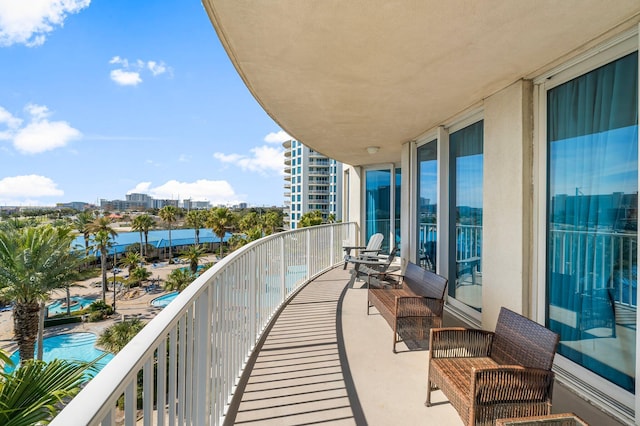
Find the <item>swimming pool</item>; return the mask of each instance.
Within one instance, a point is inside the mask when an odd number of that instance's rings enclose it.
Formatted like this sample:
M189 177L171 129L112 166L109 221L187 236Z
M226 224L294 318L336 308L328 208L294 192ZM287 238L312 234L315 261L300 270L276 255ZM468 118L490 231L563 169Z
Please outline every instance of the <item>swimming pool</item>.
M91 362L106 352L96 348L94 345L97 338L95 334L86 332L74 333L62 334L45 338L43 342L43 361L50 361L54 359L59 359L83 361ZM94 367L99 371L115 356L108 352ZM14 365L19 364L19 351L15 351L10 358ZM7 365L4 370L7 374L13 371L16 367Z
M72 296L70 299L71 305L70 309L72 312L77 310L86 308L97 299L93 298L89 298L81 296ZM66 298L64 299L56 300L55 302L47 306L48 308L49 315L55 315L67 312L66 302Z
M151 301L151 305L158 307L164 307L168 305L168 304L176 298L179 293L177 292L173 292L166 294L156 298Z
M197 273L201 271L205 266L203 265L198 265L197 268ZM191 268L189 267L182 267L178 269L180 269L186 271L191 271Z

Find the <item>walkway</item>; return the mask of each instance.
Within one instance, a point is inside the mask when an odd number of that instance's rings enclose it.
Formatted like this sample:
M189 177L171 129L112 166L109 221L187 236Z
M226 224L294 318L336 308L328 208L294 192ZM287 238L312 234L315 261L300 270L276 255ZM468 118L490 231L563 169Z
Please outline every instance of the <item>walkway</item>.
M460 419L449 403L442 403L430 408L425 408L427 354L425 350L409 350L402 344L398 345L399 354L392 354L392 330L379 314L366 315L366 290L359 288L348 288L349 272L336 268L321 276L302 290L284 310L269 333L257 357L237 411L235 425L299 425L303 424L388 425L400 424L447 425L462 425ZM443 394L436 392L435 402L444 400Z

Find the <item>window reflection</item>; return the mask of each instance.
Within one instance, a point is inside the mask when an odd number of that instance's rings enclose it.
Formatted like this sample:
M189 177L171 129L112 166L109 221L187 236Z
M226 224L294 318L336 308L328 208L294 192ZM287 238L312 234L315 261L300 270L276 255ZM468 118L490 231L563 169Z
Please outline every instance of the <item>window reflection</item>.
M450 186L451 211L450 249L452 250L449 277L455 277L455 285L449 285L449 295L478 311L482 309L482 238L483 202L483 121L479 121L450 135L450 175L452 180Z
M376 233L382 233L384 237L382 248L384 252L389 250L389 239L391 226L390 222L391 216L391 171L387 169L385 170L368 170L366 173L366 214L365 222L367 242L371 236Z
M417 258L421 267L434 272L436 271L437 225L437 141L434 140L418 148L417 152L418 162L418 200L417 204L418 208L418 249Z
M629 391L635 392L635 355L637 291L638 124L637 115L637 53L633 53L548 91L548 177L549 181L547 253L547 325L561 336L559 353Z

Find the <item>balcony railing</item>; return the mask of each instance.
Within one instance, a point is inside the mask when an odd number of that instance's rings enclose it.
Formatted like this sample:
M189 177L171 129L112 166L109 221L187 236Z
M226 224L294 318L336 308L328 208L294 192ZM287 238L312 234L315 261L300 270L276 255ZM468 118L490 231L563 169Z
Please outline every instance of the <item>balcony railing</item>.
M570 290L577 294L581 294L604 289L610 290L614 301L619 304L635 308L637 304L636 290L637 284L637 233L631 233L607 231L595 231L552 229L549 234L550 272L577 277L571 282L577 287Z
M124 425L134 425L140 422L138 409L142 409L142 424L147 425L183 424L212 425L223 423L228 406L249 357L269 323L287 299L307 282L342 260L344 243L355 244L356 225L351 223L318 226L280 233L260 239L229 255L197 279L163 310L119 353L105 367L67 406L51 423L55 426L74 424L99 425L114 425L118 414L117 402L124 406Z

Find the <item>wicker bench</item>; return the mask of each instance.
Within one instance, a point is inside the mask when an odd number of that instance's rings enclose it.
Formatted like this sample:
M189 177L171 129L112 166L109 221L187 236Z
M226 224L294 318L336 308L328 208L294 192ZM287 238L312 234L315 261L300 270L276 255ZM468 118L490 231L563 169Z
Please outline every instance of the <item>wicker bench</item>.
M493 425L497 418L545 415L550 414L554 374L551 370L559 336L541 325L503 307L500 312L495 332L460 328L431 329L426 405L431 406L431 391L440 388L457 411L466 425Z
M419 339L424 339L431 327L441 327L445 292L447 284L447 279L432 272L425 270L410 261L403 276L388 280L391 274L371 274L367 281L368 292L367 315L373 305L393 329L393 352L396 353L396 345L399 341L410 338ZM376 289L372 284L372 279L383 284Z
M559 414L553 414L541 416L525 417L498 419L496 422L496 426L589 426L588 423L573 413L563 413Z

